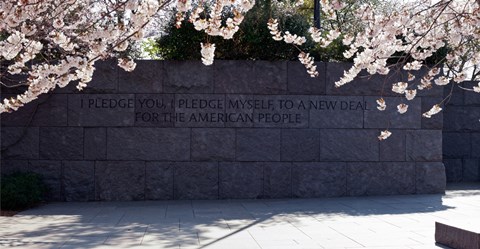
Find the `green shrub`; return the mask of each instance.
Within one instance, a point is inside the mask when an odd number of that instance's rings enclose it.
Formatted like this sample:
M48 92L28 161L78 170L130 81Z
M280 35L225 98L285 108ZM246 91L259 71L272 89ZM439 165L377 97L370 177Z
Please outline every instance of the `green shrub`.
M1 184L0 198L1 208L5 210L19 210L31 207L43 200L46 190L46 188L42 180L40 175L33 173L18 172L2 177Z

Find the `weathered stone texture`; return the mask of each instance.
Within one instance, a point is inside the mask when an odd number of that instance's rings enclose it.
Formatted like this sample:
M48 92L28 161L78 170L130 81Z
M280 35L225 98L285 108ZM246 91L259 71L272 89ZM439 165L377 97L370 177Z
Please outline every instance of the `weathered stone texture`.
M175 113L182 113L186 116L184 121L177 121L175 124L176 127L224 127L225 125L224 119L221 119L225 112L225 95L221 94L175 94Z
M478 159L464 159L463 162L463 181L470 182L475 182L480 181L480 160Z
M461 182L463 179L463 166L462 159L444 159L443 162L445 167L446 175L447 182Z
M315 129L283 129L281 136L281 161L318 161L320 153L320 134L319 130Z
M471 152L471 137L470 133L447 132L442 133L443 137L442 143L443 145L443 156L447 158L461 158L465 157L470 156Z
M120 201L143 200L145 199L145 162L141 161L97 161L95 164L95 188L96 200L113 201Z
M320 160L325 161L379 161L379 142L377 138L378 135L376 130L366 130L358 129L354 130L350 129L325 129L320 131Z
M407 131L406 136L407 161L442 161L442 131L438 130L417 130L415 131Z
M263 165L263 175L264 179L263 186L263 198L292 198L292 163L280 162L281 163L275 162L273 163L267 162L263 163L257 163Z
M364 128L383 128L387 127L391 128L408 129L421 129L421 121L422 117L421 112L421 102L420 98L416 98L413 100L409 101L404 98L395 97L384 97L387 107L386 111L380 111L375 107L377 106L376 101L380 97L365 97L365 100L370 110L365 111L364 124ZM408 110L405 114L400 114L397 110L397 106L400 104L408 104Z
M89 160L99 160L106 159L106 151L107 137L106 128L84 128L84 159Z
M480 133L471 133L471 144L472 142L471 149L472 147L471 156L473 158L480 158Z
M207 128L199 128L197 129L192 129L192 135L191 154L192 160L197 161L233 161L235 158L235 129Z
M95 166L93 161L63 161L63 174L62 183L64 191L64 199L67 201L91 201L95 200L95 187L94 182Z
M392 134L387 140L381 141L379 146L380 152L380 161L406 161L406 134L405 130L397 130L391 129Z
M442 162L426 162L424 163L416 163L416 194L436 194L445 192L446 185L446 181L445 168Z
M134 122L135 126L144 126L167 127L174 127L175 123L174 94L135 94L135 109Z
M147 160L170 161L185 161L190 159L190 130L182 128L107 128L107 158L110 160Z
M366 106L363 97L317 96L311 96L309 105L310 113L310 121L309 128L363 128L363 123L364 109L374 107L371 105Z
M325 77L326 73L325 71L326 63L320 62L316 62L317 70L320 76L316 77L311 77L307 72L304 65L297 61L290 61L287 62L288 72L288 92L294 94L305 94L309 95L314 94L325 94L326 90L326 86Z
M444 124L444 131L466 131L475 132L480 131L480 124L479 120L480 112L480 108L471 106L449 106L445 108L444 116L444 120L446 120Z
M450 248L473 249L480 249L480 231L476 229L474 230L461 225L461 224L454 226L449 225L438 222L435 222L435 242L449 247Z
M422 125L421 129L443 129L444 113L443 111L435 115L430 118L421 118ZM442 102L443 98L440 98L436 97L437 98L430 97L422 97L421 100L422 104L421 113L424 113L429 111L433 106Z
M1 127L1 159L39 159L39 128L31 127L30 128L24 127Z
M134 123L134 113L135 99L133 94L72 94L68 96L68 126L132 126Z
M183 163L176 163L174 171L174 199L218 199L218 184L219 180L218 163L206 162L187 162Z
M47 186L47 200L56 201L63 200L62 185L61 181L62 179L62 168L61 161L51 160L31 160L29 163L29 171L39 174L42 178L43 183Z
M250 129L237 129L236 152L236 157L237 161L280 161L280 129L262 129L260 128L256 129L254 128Z
M147 162L146 167L145 198L148 200L169 200L173 199L174 193L173 191L174 187L174 163L154 162Z
M246 163L219 163L219 197L222 199L246 198L255 199L263 196L263 166L258 163L244 162Z
M214 67L205 66L199 61L170 61L164 65L165 69L164 91L168 93L213 93L214 87Z
M292 168L292 187L293 197L305 198L343 196L346 194L346 163L336 162L330 163L293 163Z
M120 69L117 65L118 62L112 58L112 60L100 61L95 62L95 71L92 78L92 81L88 83L86 88L82 91L85 93L116 93L118 90L118 74ZM64 92L75 93L79 90L69 85L63 89L60 90L60 92ZM75 85L74 83L70 85Z
M42 127L40 130L40 159L78 160L83 159L84 143L84 132L83 128L77 127Z
M374 195L387 195L410 194L415 194L415 163L385 162L380 163L347 163L347 194L351 196Z
M254 95L225 94L226 107L225 111L226 115L232 115L232 120L225 123L226 127L254 127L253 116L253 112L254 112L253 108L249 108L246 104L250 101L251 103L254 99ZM251 120L247 119L251 116Z
M266 103L264 108L254 108L254 125L255 127L302 128L308 128L309 124L309 113L308 106L309 97L307 96L267 95L254 95L253 99L262 103Z
M118 77L119 92L130 93L161 93L163 89L163 61L153 60L154 61L144 60L140 60L135 62L137 63L135 70L131 72L127 72L122 69L119 70L119 79Z
M29 170L29 161L27 160L6 160L2 159L1 161L0 159L0 172L1 176L9 175L13 173L20 172L28 172Z

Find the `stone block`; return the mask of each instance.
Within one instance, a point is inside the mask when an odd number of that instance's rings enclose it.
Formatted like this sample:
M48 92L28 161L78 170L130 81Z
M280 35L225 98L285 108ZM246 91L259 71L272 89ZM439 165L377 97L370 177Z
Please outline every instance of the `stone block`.
M264 163L257 163L263 165L263 174L264 178L263 185L263 197L268 198L292 198L292 164L283 162L279 163L274 163L266 162Z
M1 159L39 159L39 127L1 127Z
M285 61L272 62L268 61L220 61L215 61L215 93L226 93L249 94L281 94L287 92L287 62Z
M480 181L480 160L478 159L463 159L463 181L466 182L476 182Z
M346 192L346 163L338 162L334 162L328 163L324 162L318 163L293 163L292 168L292 191L293 197L302 198L325 197L334 197L345 196Z
M450 225L438 222L435 222L435 242L448 247L448 248L471 249L480 249L480 230L470 224L466 227L461 224Z
M83 159L84 147L84 129L77 127L42 127L40 130L40 158L43 159L74 160L79 160Z
M236 157L237 161L280 161L280 129L243 128L245 129L237 129L236 138L237 136L236 145Z
M0 160L0 172L1 176L9 175L13 173L20 172L28 172L29 170L29 164L28 160L2 160L4 159Z
M64 201L95 201L95 186L94 182L95 178L95 163L92 161L63 161L63 177L62 181L64 197Z
M416 163L416 194L437 194L444 193L446 188L446 179L445 168L442 162L426 162L424 163Z
M421 128L422 117L421 112L421 102L420 98L416 98L410 101L409 101L404 98L384 97L387 107L386 111L380 111L375 107L377 106L376 101L380 97L365 97L366 104L369 108L365 111L364 122L364 128L376 128L385 129L386 127L403 129L408 128L413 129L417 129ZM408 111L401 115L397 110L397 104L408 104Z
M174 171L174 199L218 199L219 193L219 174L218 163L208 162L186 162L184 163L176 163Z
M243 162L245 163L219 163L219 198L224 199L255 199L263 196L263 166L258 163Z
M472 149L470 157L473 158L480 158L480 133L471 133L471 143L472 143L471 147Z
M479 106L480 104L480 94L475 92L470 91L466 91L462 89L459 90L464 92L464 104L466 105L470 105ZM465 82L463 83L463 87L472 89L474 86L478 86L479 81L476 82Z
M174 193L174 163L152 162L146 162L146 175L145 192L145 196L147 200L172 200Z
M131 72L127 72L122 69L118 69L119 74L118 79L119 88L119 92L126 93L163 93L163 85L162 85L164 76L163 61L157 60L137 60L136 63L137 64L135 70Z
M141 161L97 161L95 164L95 188L96 200L105 201L120 201L145 200L145 162Z
M164 91L168 93L213 93L214 87L214 67L206 66L200 61L169 61L164 63L165 72L164 87Z
M406 141L407 161L442 161L442 131L438 130L419 130L413 131L406 131Z
M175 113L180 116L183 115L183 119L179 118L175 125L177 127L225 127L225 95L221 94L175 94Z
M392 162L395 161L406 161L406 134L405 130L397 130L393 129L389 131L393 134L387 139L379 142L380 156L380 161Z
M228 117L227 121L225 124L226 127L253 127L255 118L254 117L254 110L253 105L249 105L254 103L254 95L246 95L228 94L225 96L226 102L226 106L225 113Z
M318 161L320 154L320 133L318 129L283 129L281 136L281 161Z
M471 136L469 133L447 132L443 132L443 142L442 140L443 147L443 156L447 158L459 158L468 157L471 153Z
M297 61L287 61L288 87L288 92L292 94L304 94L308 95L312 94L319 95L324 95L326 92L326 84L325 80L326 70L326 63L322 62L316 62L317 70L320 76L316 77L310 77L304 65Z
M445 108L444 117L444 131L480 131L480 124L479 120L480 114L480 108L476 107L466 106L449 106Z
M447 182L462 182L463 178L463 164L462 159L444 159L443 162L445 167L446 175Z
M448 106L450 106L455 105L460 106L464 105L464 101L465 97L464 96L466 91L457 87L453 87L453 90L451 85L444 87L444 96L445 98L449 97L446 102L444 103ZM452 92L451 96L449 98L450 91L451 92Z
M367 106L362 97L324 96L312 96L307 108L310 110L310 121L309 128L363 128L363 115L364 110L373 108L373 106Z
M81 92L88 93L116 93L118 90L118 74L120 69L117 65L117 60L113 59L108 60L95 62L95 71L92 78L92 81L88 83L86 88ZM77 85L78 83L73 82L68 86L58 91L61 92L65 92L69 93L74 92L79 92L75 87L71 87Z
M107 145L106 128L100 128L88 127L84 129L84 159L89 160L102 160L106 159L106 147Z
M135 126L144 126L167 127L174 127L176 120L175 110L174 105L174 94L135 94Z
M309 98L308 96L290 95L292 96L282 95L254 95L253 98L255 103L262 103L256 106L261 108L254 108L254 127L261 127L307 128L309 124L309 112L308 108Z
M63 94L47 94L41 96L37 99L27 104L18 111L10 113L3 113L1 117L1 126L67 126L67 95ZM8 96L6 95L2 95L2 99L6 97L12 97L13 95Z
M135 99L133 94L73 94L68 96L68 126L134 126Z
M190 159L190 130L182 128L107 128L107 158L110 160L147 160L170 161L185 161Z
M437 75L439 76L434 77L432 81L432 86L434 86L430 89L418 90L417 88L417 96L420 97L438 97L442 98L444 95L444 87L436 85L433 81L441 75ZM416 71L411 71L409 72L415 76L415 80L408 82L410 86L416 86L411 88L416 88L417 85L421 84L421 81L424 76L428 74L429 69L423 66L420 70ZM406 82L408 78L408 72L401 69L400 73L402 80L402 81ZM449 88L449 86L446 87Z
M47 200L52 201L59 201L63 200L62 185L62 168L61 161L51 160L30 160L29 165L29 171L36 173L41 175L43 181L47 188Z
M422 124L422 129L443 129L444 113L443 111L435 115L430 118L421 118ZM423 97L421 98L422 102L422 108L421 112L422 114L429 111L433 106L440 103L443 99L444 98Z
M191 159L195 161L231 161L235 160L235 130L226 128L227 129L217 128L196 128L192 130Z
M379 161L379 151L378 130L346 129L326 129L320 131L320 161Z
M351 196L390 195L411 194L415 194L415 163L393 162L363 163L354 162L347 164L347 195Z

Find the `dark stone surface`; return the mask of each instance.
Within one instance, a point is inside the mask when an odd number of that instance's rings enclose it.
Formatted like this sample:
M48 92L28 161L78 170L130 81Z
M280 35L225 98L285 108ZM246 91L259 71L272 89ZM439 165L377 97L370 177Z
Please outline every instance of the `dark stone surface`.
M215 93L262 94L279 94L286 93L287 89L287 62L283 61L274 62L262 61L223 61L219 60L215 62Z
M449 106L445 109L444 118L445 122L444 123L444 131L480 131L480 124L479 120L480 114L480 108L476 107L468 106Z
M375 106L366 106L363 97L354 97L332 96L313 96L309 99L315 104L310 107L310 121L309 128L363 128L363 110L367 108L371 109Z
M407 157L407 161L442 161L442 131L438 130L418 130L414 131L406 131L406 143Z
M175 124L175 117L174 98L174 94L135 94L135 126L144 126L167 127L173 127Z
M219 187L218 189L219 180L218 163L208 162L186 162L184 163L176 163L174 171L174 199L218 199L219 195Z
M255 199L263 196L263 166L258 163L253 163L248 162L244 163L219 163L219 198L224 199L246 199L244 198Z
M254 109L254 113L255 127L272 127L295 128L308 128L309 122L309 113L308 106L309 96L298 96L276 95L254 95L253 99L262 103L266 103L263 108L258 108Z
M67 95L63 94L47 94L41 96L36 100L21 107L20 111L16 111L11 113L3 113L1 117L1 126L67 126ZM2 95L2 99L6 97L13 97L13 95L8 96L6 95Z
M353 196L372 195L388 195L411 194L415 194L415 163L392 162L370 163L355 163L347 163L347 195Z
M292 163L281 162L281 163L276 162L274 163L266 162L264 163L257 163L263 165L263 174L264 178L263 185L263 198L292 198Z
M84 129L79 127L42 127L40 130L40 159L78 160L83 159L84 141Z
M225 123L221 117L225 112L225 95L221 94L175 94L175 112L180 115L183 113L185 117L184 121L174 123L176 127L224 127Z
M134 111L135 99L133 94L72 94L68 96L68 126L132 126L134 123ZM120 102L122 106L118 106Z
M42 180L48 189L47 190L47 200L52 201L59 201L63 200L62 185L61 181L62 177L62 168L61 161L47 160L31 160L29 163L29 171L39 174L42 178Z
M344 196L346 193L346 163L336 162L328 163L322 162L324 163L293 163L292 168L292 189L293 197L303 198L322 197L333 197Z
M245 129L237 129L236 138L236 157L237 161L280 161L280 129L243 128Z
M379 161L379 144L377 130L347 129L326 129L320 131L320 160L325 161Z
M253 108L249 108L247 105L248 101L252 102L255 96L251 95L245 95L229 94L225 94L226 107L225 111L226 115L232 115L232 120L234 121L229 121L225 123L225 127L253 127L254 123L252 120L254 120L253 113L254 112ZM250 117L250 119L247 118Z
M195 161L231 161L235 160L235 129L207 128L199 128L197 129L192 129L191 159Z
M405 130L389 130L393 134L387 139L379 142L380 156L380 161L406 161L406 134Z
M471 153L471 135L468 133L447 132L443 132L443 156L447 158L457 158L468 157Z
M18 172L28 172L29 170L29 161L27 160L2 160L4 159L0 160L0 172L1 176L8 175Z
M471 143L472 141L471 149L472 147L471 156L473 158L480 158L480 133L471 133Z
M92 161L63 161L63 176L62 183L64 191L64 197L65 201L91 201L95 200L95 185L94 181L95 169L95 163Z
M446 179L445 168L442 162L426 162L424 163L416 163L416 194L437 194L445 192L446 184Z
M459 90L464 92L464 104L467 105L474 105L478 107L480 104L480 94L475 92L470 91L466 91L462 89ZM473 82L469 81L471 82L465 82L461 85L466 88L473 89L473 86L478 86L478 83L480 82Z
M453 86L453 92L452 89L452 85L448 85L447 87L444 87L444 97L450 99L447 99L446 104L447 106L454 105L464 105L464 96L466 91L455 86ZM452 94L449 98L450 91Z
M318 161L320 152L320 134L319 130L315 129L283 129L281 136L281 161Z
M169 200L173 199L174 191L173 193L174 185L174 163L152 162L146 162L146 172L145 195L146 200Z
M145 162L141 161L97 161L95 164L95 188L96 200L107 201L120 201L143 200L145 199Z
M365 111L364 122L364 128L378 128L385 129L385 127L394 128L402 128L417 129L421 128L422 115L421 114L421 102L420 98L416 98L410 101L409 101L404 98L384 97L387 107L385 111L380 111L375 107L377 106L376 101L380 97L365 97L369 110ZM400 114L397 110L397 105L404 103L408 105L408 110L405 114Z
M214 66L206 66L200 61L170 61L164 64L165 70L164 91L170 93L213 93L214 87Z
M127 72L122 69L118 69L119 76L118 80L119 88L119 92L130 93L160 93L164 90L162 84L164 75L163 72L163 61L157 60L138 60L135 70L131 72Z
M39 159L39 128L33 127L1 127L1 159Z
M185 161L190 159L190 129L178 128L107 128L107 158L110 160L148 160L171 161Z
M480 234L477 229L475 232L460 225L453 226L437 222L435 222L435 241L440 244L453 248L466 249L480 249Z
M480 160L478 159L463 159L463 181L468 182L475 182L480 181L480 171L479 173L480 167Z
M443 161L445 168L446 172L446 176L447 182L461 182L463 179L463 166L462 159L444 159Z
M317 70L320 76L312 78L307 72L305 66L298 61L287 61L288 73L288 92L294 94L308 94L306 95L315 94L325 94L326 90L326 85L325 79L326 71L326 63L320 62L316 62Z
M106 128L94 128L90 127L88 128L84 128L84 159L89 160L99 160L106 159L106 145L107 143Z
M112 60L98 61L95 64L95 71L92 78L92 81L88 83L86 88L81 92L88 93L116 93L118 89L118 75L119 69L117 60L111 59ZM77 83L72 83L63 89L59 89L59 92L79 92L76 88Z
M443 119L444 111L441 112L435 115L430 118L421 118L422 125L421 129L443 129L443 125L444 117ZM442 98L424 97L422 98L421 99L422 103L422 107L421 112L422 114L429 111L433 106L440 103L444 99Z

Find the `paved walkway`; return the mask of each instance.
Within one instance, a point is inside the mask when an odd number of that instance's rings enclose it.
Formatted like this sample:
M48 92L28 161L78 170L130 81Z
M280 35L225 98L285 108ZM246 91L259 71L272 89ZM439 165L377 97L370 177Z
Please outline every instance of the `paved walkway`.
M434 221L457 221L477 219L480 213L480 190L449 190L445 196L437 195L318 199L190 201L115 202L71 203L54 203L23 212L13 217L0 217L0 247L32 248L190 248L211 249L215 248L228 249L274 249L363 248L399 248L406 249L442 248L434 245Z

